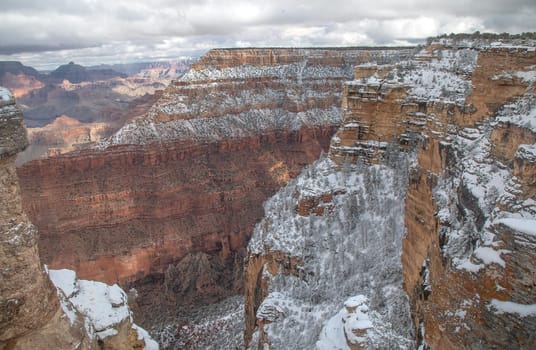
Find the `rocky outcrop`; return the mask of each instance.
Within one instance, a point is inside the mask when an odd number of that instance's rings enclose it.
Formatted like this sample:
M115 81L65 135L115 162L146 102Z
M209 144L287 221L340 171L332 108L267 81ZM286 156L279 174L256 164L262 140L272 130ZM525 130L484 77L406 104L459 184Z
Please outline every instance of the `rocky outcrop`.
M241 290L244 250L256 222L262 215L262 203L325 150L340 118L341 82L351 76L355 63L371 59L388 61L407 54L412 50L257 49L253 50L214 50L189 72L168 87L145 116L135 118L109 139L93 149L29 163L19 168L26 208L41 232L41 255L52 268L67 267L76 270L80 277L133 286L140 292L140 305L150 305L150 318L155 307L161 307L165 313L174 307L155 306L156 288L162 288L164 299L180 303L214 300ZM256 56L259 61L256 65L244 56ZM212 58L221 56L222 63L212 63Z
M136 349L153 350L158 350L159 346L148 334L145 330L133 323L132 314L128 306L126 293L116 284L111 286L100 282L84 280L79 280L74 271L64 269L60 270L49 270L48 272L52 281L57 288L62 310L72 326L83 327L87 338L96 340L98 345L92 347L107 350Z
M2 237L0 246L1 252L0 257L2 282L0 288L0 346L5 346L11 339L23 336L44 326L57 311L59 306L55 293L44 271L41 267L37 250L37 231L23 212L18 181L14 164L15 155L27 146L26 132L23 125L23 119L21 111L15 104L10 92L4 88L0 88L0 178L2 183L0 197L2 202L0 214L0 223Z
M15 168L15 155L26 147L28 143L22 115L11 94L7 89L0 87L0 180L1 184L0 197L1 202L0 211L0 261L2 282L0 286L0 349L7 349L112 349L143 348L147 343L140 335L145 331L132 329L133 325L130 321L123 322L126 328L122 329L117 322L109 325L108 329L115 334L109 334L110 338L102 337L100 344L88 327L87 316L82 316L71 310L66 310L63 301L60 305L56 292L41 264L38 251L38 236L36 227L30 222L22 208L19 184ZM92 322L104 322L105 316L99 314ZM125 341L133 336L136 340L136 344ZM124 311L129 315L128 307L123 303Z

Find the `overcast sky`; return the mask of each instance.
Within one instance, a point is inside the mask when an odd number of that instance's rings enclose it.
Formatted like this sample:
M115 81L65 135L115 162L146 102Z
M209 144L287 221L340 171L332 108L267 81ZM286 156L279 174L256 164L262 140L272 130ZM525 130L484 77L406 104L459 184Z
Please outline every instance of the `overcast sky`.
M422 42L427 37L444 33L481 31L517 33L536 30L536 0L400 0L266 0L248 1L224 0L0 0L0 60L18 60L38 68L51 68L72 61L86 65L93 64L172 59L182 56L198 55L213 47L278 46L312 46L405 45Z

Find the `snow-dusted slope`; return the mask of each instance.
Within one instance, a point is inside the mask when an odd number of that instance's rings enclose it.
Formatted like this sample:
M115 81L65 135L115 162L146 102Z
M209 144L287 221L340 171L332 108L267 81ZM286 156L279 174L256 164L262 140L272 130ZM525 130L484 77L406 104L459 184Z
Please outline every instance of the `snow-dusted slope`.
M340 122L342 91L340 87L341 82L352 78L355 65L364 62L391 63L412 54L412 49L285 49L272 49L214 50L203 57L200 62L167 88L161 97L144 116L127 124L111 138L97 147L102 149L112 145L193 140L203 142L254 135L275 129L296 130L303 126L318 126L335 125Z
M308 168L294 181L265 204L265 218L257 226L249 246L249 255L267 255L271 251L277 251L301 259L296 275L270 272L266 266L262 274L268 285L267 296L257 310L256 319L264 323L263 329L255 332L250 348L255 348L261 337L267 337L273 349L348 349L347 341L352 342L345 320L349 317L346 305L359 295L366 297L368 327L361 340L372 348L393 348L412 349L412 327L409 315L409 306L402 288L402 278L400 260L401 242L405 232L403 221L404 198L407 184L407 170L412 156L404 153L395 153L389 165L366 166L362 165L348 165L341 169L328 158L322 159ZM319 197L323 195L332 196L332 201L322 203L327 208L322 215L299 216L296 211L299 202L308 197Z

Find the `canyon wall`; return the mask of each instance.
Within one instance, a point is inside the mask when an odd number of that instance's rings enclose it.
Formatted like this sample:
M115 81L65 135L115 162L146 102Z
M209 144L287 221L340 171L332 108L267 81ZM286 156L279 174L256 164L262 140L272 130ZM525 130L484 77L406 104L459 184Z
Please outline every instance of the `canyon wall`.
M410 348L419 347L437 349L470 348L530 348L535 346L534 242L536 220L534 180L535 104L534 94L536 53L534 41L509 42L457 41L440 39L423 48L413 59L390 65L362 65L356 68L355 80L345 84L343 102L344 117L339 130L332 139L328 158L318 161L266 203L264 219L257 225L248 248L245 277L246 345L252 348L316 348L321 349Z
M351 78L356 64L372 61L389 62L408 56L413 50L315 49L237 49L209 51L189 72L169 86L147 113L132 120L107 140L90 149L28 163L18 169L25 208L40 231L40 252L43 260L53 268L73 268L80 277L136 287L140 293L138 304L155 318L154 308L173 309L174 304L216 300L242 289L242 261L253 227L262 215L262 203L328 148L330 139L341 119L341 83Z
M8 90L0 86L0 238L0 277L0 349L82 349L86 350L101 349L155 349L159 348L150 338L144 330L134 325L126 300L126 295L116 286L112 287L101 284L99 289L91 288L86 293L90 294L91 298L86 297L77 304L72 301L83 296L78 284L84 283L94 286L94 281L75 281L74 272L68 296L55 289L40 261L38 250L38 233L36 228L29 220L22 208L19 184L15 168L15 156L28 145L21 111ZM112 289L118 297L111 301L108 297ZM99 311L107 305L107 315ZM100 298L97 304L92 298Z
M471 78L472 88L464 102L463 108L453 108L451 113L442 116L428 103L423 112L428 125L432 123L436 126L423 129L425 139L419 151L417 166L413 167L406 203L405 221L408 233L404 241L402 258L405 288L410 298L418 340L434 349L494 347L503 348L529 348L535 345L536 315L533 310L536 302L533 285L535 256L531 250L535 241L531 235L536 226L534 206L534 182L530 180L535 138L534 129L534 66L536 59L534 45L502 48L489 47L480 50Z

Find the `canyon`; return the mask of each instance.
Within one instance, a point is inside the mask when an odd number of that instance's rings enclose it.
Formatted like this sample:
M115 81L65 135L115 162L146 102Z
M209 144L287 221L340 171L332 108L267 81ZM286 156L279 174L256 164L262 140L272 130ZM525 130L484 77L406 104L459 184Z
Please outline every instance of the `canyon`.
M112 136L90 148L27 163L18 168L25 209L40 232L39 248L42 260L52 268L74 269L81 278L119 284L127 289L134 288L139 294L140 322L155 323L167 313L175 313L176 304L194 305L212 302L241 292L243 260L247 243L256 223L262 216L262 203L328 148L331 137L340 122L341 84L352 77L355 65L373 61L388 63L410 55L414 49L247 49L211 50L184 75L170 84L147 112L126 124Z
M136 322L147 328L163 349L289 349L380 349L531 348L536 346L535 242L536 232L536 111L535 107L536 43L532 38L479 35L456 35L430 39L425 46L414 48L291 48L211 49L190 70L145 104L112 135L79 150L31 161L17 168L24 213L15 221L39 231L38 252L35 234L28 254L36 288L51 301L42 305L40 329L71 295L74 285L82 297L93 279L125 288ZM19 145L9 154L10 160L25 147L25 137L11 129L8 140ZM59 300L38 261L47 263ZM17 214L22 212L18 190L1 198L15 198ZM76 122L62 117L60 121L76 130ZM107 294L127 296L109 286ZM11 163L9 182L15 181L14 167Z

